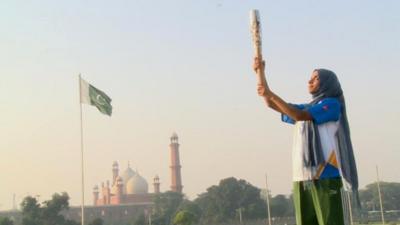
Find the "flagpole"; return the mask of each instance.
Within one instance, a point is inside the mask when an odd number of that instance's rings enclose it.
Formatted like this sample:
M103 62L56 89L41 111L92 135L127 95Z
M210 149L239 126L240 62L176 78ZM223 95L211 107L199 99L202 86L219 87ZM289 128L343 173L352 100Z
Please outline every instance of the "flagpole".
M79 74L79 97L80 115L80 136L81 144L80 142L81 154L81 198L81 225L84 225L84 156L83 133L83 126L82 111L81 86L81 74Z

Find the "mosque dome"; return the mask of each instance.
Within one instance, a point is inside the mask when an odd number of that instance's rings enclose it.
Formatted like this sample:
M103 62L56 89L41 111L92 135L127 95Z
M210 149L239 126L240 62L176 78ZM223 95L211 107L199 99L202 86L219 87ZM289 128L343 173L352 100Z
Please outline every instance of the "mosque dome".
M135 175L135 172L131 169L129 165L128 164L128 168L123 172L121 176L122 178L123 183L126 184L127 184L128 180Z
M137 173L134 176L129 179L126 185L126 193L129 194L147 194L148 192L148 184L146 180Z

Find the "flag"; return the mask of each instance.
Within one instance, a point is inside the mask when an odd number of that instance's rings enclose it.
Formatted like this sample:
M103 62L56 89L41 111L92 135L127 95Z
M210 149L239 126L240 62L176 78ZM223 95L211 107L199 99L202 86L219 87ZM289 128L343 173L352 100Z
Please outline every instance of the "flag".
M81 78L80 79L80 102L86 104L94 106L102 113L111 116L112 112L112 108L111 101L113 100L102 91L93 86Z

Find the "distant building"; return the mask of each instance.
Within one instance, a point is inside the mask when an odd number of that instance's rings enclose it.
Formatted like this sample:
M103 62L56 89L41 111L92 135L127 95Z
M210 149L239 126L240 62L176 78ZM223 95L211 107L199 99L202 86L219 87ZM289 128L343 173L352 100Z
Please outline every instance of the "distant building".
M96 185L93 189L93 206L111 205L132 204L152 204L152 196L160 192L160 178L156 175L153 179L153 192L149 193L148 183L138 172L131 169L129 163L128 166L120 176L119 171L119 164L115 161L112 165L112 178L111 183L108 181L102 183L100 187ZM170 164L171 172L171 191L182 193L182 184L178 137L174 132L170 139L171 141L170 146L171 166Z
M97 206L104 205L116 205L134 203L151 203L152 194L148 193L148 183L139 173L132 170L129 165L123 173L119 176L119 166L117 162L114 162L112 166L112 173L113 175L111 184L109 181L101 184L100 188L96 185L93 189L93 205Z
M107 181L102 183L100 187L96 185L93 189L93 206L85 206L85 219L89 222L96 218L100 218L104 220L105 224L127 224L133 222L139 215L144 214L148 220L153 204L152 198L155 194L160 193L160 178L156 175L153 179L153 192L149 193L149 186L147 181L138 172L131 169L129 163L125 170L120 174L118 162L112 163L112 177L111 182ZM171 191L173 191L181 193L183 188L181 174L181 167L180 162L178 137L175 132L170 138L171 142L169 146L170 153ZM11 210L9 211L0 211L0 216L10 217L14 222L15 225L22 225L22 215L20 210ZM81 221L81 210L80 206L72 206L70 209L63 212L66 218L77 221Z

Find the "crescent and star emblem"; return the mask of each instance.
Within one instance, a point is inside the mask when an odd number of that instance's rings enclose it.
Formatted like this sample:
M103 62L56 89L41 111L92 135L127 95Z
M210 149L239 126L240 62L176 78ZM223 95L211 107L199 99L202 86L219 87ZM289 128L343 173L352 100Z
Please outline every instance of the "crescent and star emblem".
M97 102L101 105L106 105L107 103L105 99L100 95L98 94L96 97Z

